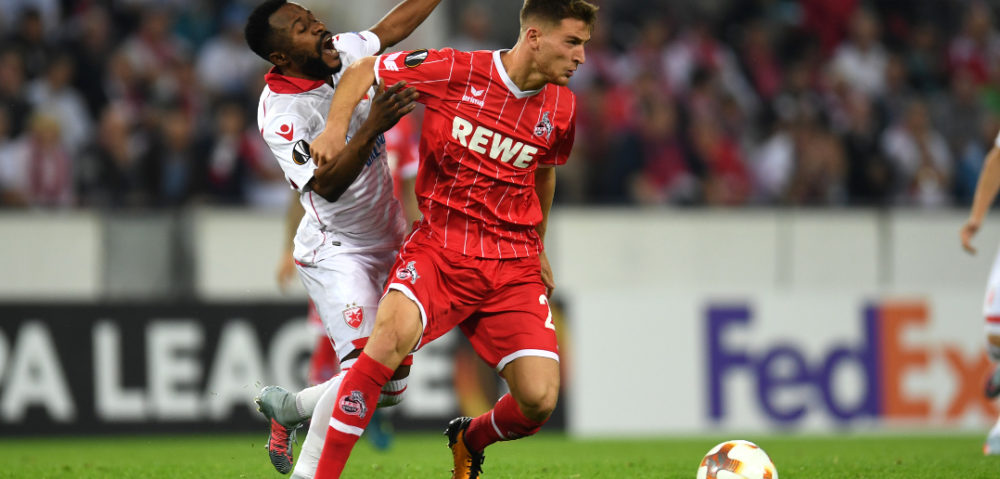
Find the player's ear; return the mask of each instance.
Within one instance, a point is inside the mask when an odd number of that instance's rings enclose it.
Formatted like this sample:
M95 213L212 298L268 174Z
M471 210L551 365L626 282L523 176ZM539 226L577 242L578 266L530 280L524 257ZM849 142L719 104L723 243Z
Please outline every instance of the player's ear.
M531 47L533 49L538 49L540 42L541 32L539 28L532 26L526 28L524 35L524 38L527 46Z
M289 56L283 53L275 51L268 55L269 60L276 66L281 67L287 65L290 61Z

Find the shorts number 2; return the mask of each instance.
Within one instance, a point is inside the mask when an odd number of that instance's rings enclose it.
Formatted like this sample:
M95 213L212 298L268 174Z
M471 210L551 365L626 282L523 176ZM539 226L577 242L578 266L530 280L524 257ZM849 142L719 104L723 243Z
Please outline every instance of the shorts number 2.
M543 294L539 296L539 303L547 306L548 314L545 323L545 327L549 329L555 330L551 308L548 302L547 296Z

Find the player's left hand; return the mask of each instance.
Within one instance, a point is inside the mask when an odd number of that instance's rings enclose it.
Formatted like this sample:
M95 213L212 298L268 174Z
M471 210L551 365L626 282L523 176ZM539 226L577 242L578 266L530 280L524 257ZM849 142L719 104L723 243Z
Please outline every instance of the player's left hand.
M961 243L964 250L970 254L976 254L976 248L971 244L972 239L978 231L980 224L970 218L963 226L960 230Z
M372 123L372 127L381 133L386 131L393 127L401 118L415 109L418 94L414 87L407 87L404 81L397 82L386 89L384 79L380 79L377 89L377 93L371 103L368 121Z
M546 253L543 251L539 256L541 268L541 279L546 288L546 296L551 297L556 285L555 286L554 276L549 262Z

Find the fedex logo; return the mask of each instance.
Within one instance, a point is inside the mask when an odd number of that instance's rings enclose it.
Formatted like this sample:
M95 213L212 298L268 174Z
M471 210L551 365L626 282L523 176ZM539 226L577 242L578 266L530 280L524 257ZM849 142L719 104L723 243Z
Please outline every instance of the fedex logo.
M810 415L821 414L844 423L857 419L874 419L914 422L955 422L972 411L990 418L997 417L997 406L983 396L982 384L993 368L983 349L969 355L957 344L939 343L915 345L907 343L903 338L927 329L929 321L927 306L922 301L866 305L861 314L861 338L854 341L842 341L823 349L807 349L791 341L778 341L760 346L750 345L733 346L733 339L753 328L753 314L748 306L712 306L706 312L707 363L707 391L710 419L725 420L731 407L726 398L747 397L769 420L791 425ZM921 392L907 386L914 380L928 379L941 370L955 387L936 387ZM835 376L850 374L860 377L860 394L846 394L836 389ZM729 390L733 377L747 379L754 389L752 397Z
M471 122L460 117L456 116L453 121L452 137L469 150L482 155L487 155L493 159L498 159L505 163L510 163L519 168L527 168L538 151L536 147L512 139L482 126L474 126Z

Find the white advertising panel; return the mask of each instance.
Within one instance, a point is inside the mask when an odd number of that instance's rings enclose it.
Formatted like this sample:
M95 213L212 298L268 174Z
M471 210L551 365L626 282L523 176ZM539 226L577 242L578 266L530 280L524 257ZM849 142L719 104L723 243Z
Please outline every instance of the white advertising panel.
M791 429L820 432L891 427L946 428L986 428L997 419L997 406L983 396L983 383L993 367L985 353L980 291L880 295L858 291L817 289L788 291L765 289L727 293L634 288L575 291L569 302L574 355L568 409L568 430L577 435L618 435L754 431Z

